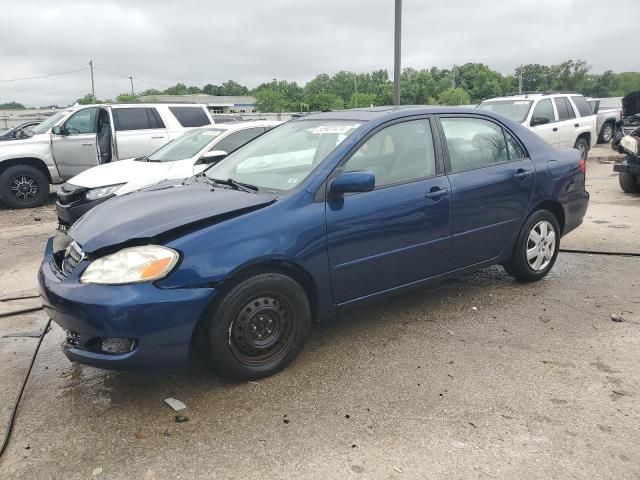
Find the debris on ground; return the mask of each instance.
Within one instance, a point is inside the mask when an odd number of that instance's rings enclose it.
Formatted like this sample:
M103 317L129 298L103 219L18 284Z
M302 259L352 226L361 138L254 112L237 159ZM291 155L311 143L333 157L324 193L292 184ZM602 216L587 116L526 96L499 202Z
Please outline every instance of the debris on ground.
M174 398L168 398L164 400L174 411L180 411L185 409L188 407L182 402Z
M140 440L145 438L145 436L143 432L138 432L140 431L136 432L135 431L134 435L136 438Z
M93 469L92 474L94 476L98 476L102 474L103 472L103 471L102 467L98 467Z
M615 322L624 322L625 320L622 314L621 314L613 313L615 314L611 314L611 320Z
M183 423L189 421L189 419L187 416L181 415L176 415L175 417L175 421L178 423Z

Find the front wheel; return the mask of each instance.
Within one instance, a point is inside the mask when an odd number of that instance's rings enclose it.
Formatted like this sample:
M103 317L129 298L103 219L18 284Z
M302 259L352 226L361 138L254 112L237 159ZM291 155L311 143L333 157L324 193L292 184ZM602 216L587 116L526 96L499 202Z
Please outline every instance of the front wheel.
M0 199L6 205L11 208L32 208L45 204L49 196L49 183L46 176L38 169L29 165L15 165L4 170L0 176Z
M614 131L613 125L610 123L606 123L602 128L599 139L601 144L602 143L608 143L612 139Z
M574 148L578 150L580 153L581 159L586 160L588 155L589 148L589 144L586 139L582 138L578 138L574 146Z
M311 330L311 313L308 297L303 288L290 277L275 273L265 273L248 278L233 288L222 300L211 314L209 326L209 339L210 355L213 369L224 376L240 380L247 380L267 376L282 370L298 355Z
M506 271L519 281L528 282L540 280L551 270L556 260L559 248L560 232L557 220L553 214L546 210L538 210L529 217L523 227L517 239L511 259L503 265Z

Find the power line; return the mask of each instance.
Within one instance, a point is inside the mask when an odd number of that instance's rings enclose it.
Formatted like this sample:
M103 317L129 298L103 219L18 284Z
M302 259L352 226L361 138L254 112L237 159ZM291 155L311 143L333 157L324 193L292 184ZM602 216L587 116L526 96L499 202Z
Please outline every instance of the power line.
M142 79L138 77L114 72L94 66L95 70L110 74L116 76L129 79L134 79L141 82L163 86L171 86L172 84L168 82L159 82Z
M11 82L27 80L46 78L54 76L58 76L88 70L88 67L72 70L41 75L37 76L27 77L8 79L0 79L0 82Z

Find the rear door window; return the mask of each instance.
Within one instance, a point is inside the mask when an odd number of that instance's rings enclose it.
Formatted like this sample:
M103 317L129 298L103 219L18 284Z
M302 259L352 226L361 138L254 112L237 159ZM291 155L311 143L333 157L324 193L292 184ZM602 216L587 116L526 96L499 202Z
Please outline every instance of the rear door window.
M558 117L560 121L566 120L570 119L575 118L575 113L572 105L568 101L566 97L555 97L554 100L558 114Z
M542 100L537 103L534 109L532 117L532 122L534 117L545 117L549 119L549 124L556 121L551 99L547 98Z
M503 163L509 160L505 138L502 128L492 122L483 119L458 117L456 118L441 118L441 124L445 135L450 164L450 169L452 173Z
M139 107L133 108L114 108L113 113L115 131L142 130L164 128L164 124L161 119L155 108Z
M210 125L211 123L203 108L197 107L169 107L169 109L183 127L196 127Z
M593 115L593 112L591 107L585 98L581 95L577 95L573 96L570 96L576 106L581 117Z

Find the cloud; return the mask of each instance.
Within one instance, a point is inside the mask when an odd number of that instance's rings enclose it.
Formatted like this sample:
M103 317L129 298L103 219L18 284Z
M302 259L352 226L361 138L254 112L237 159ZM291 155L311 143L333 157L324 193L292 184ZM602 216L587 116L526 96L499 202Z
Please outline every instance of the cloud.
M13 3L0 17L0 79L23 77L86 67L91 58L97 68L154 82L133 81L136 91L182 82L190 85L219 84L231 78L250 87L275 78L306 82L319 73L333 73L343 69L361 72L393 67L393 0L284 0L231 2L192 0L171 1L123 0L49 2L44 0ZM627 71L637 67L627 61L624 48L614 48L622 31L635 31L640 5L636 0L618 0L614 10L605 2L593 0L532 0L490 1L454 0L446 2L403 0L403 65L418 68L480 62L508 74L521 63L557 63L567 59L586 59L596 73L606 70ZM18 82L0 82L0 101L18 101L30 105L67 104L91 91L88 70L63 76ZM129 79L95 70L96 96L111 98L130 89Z

